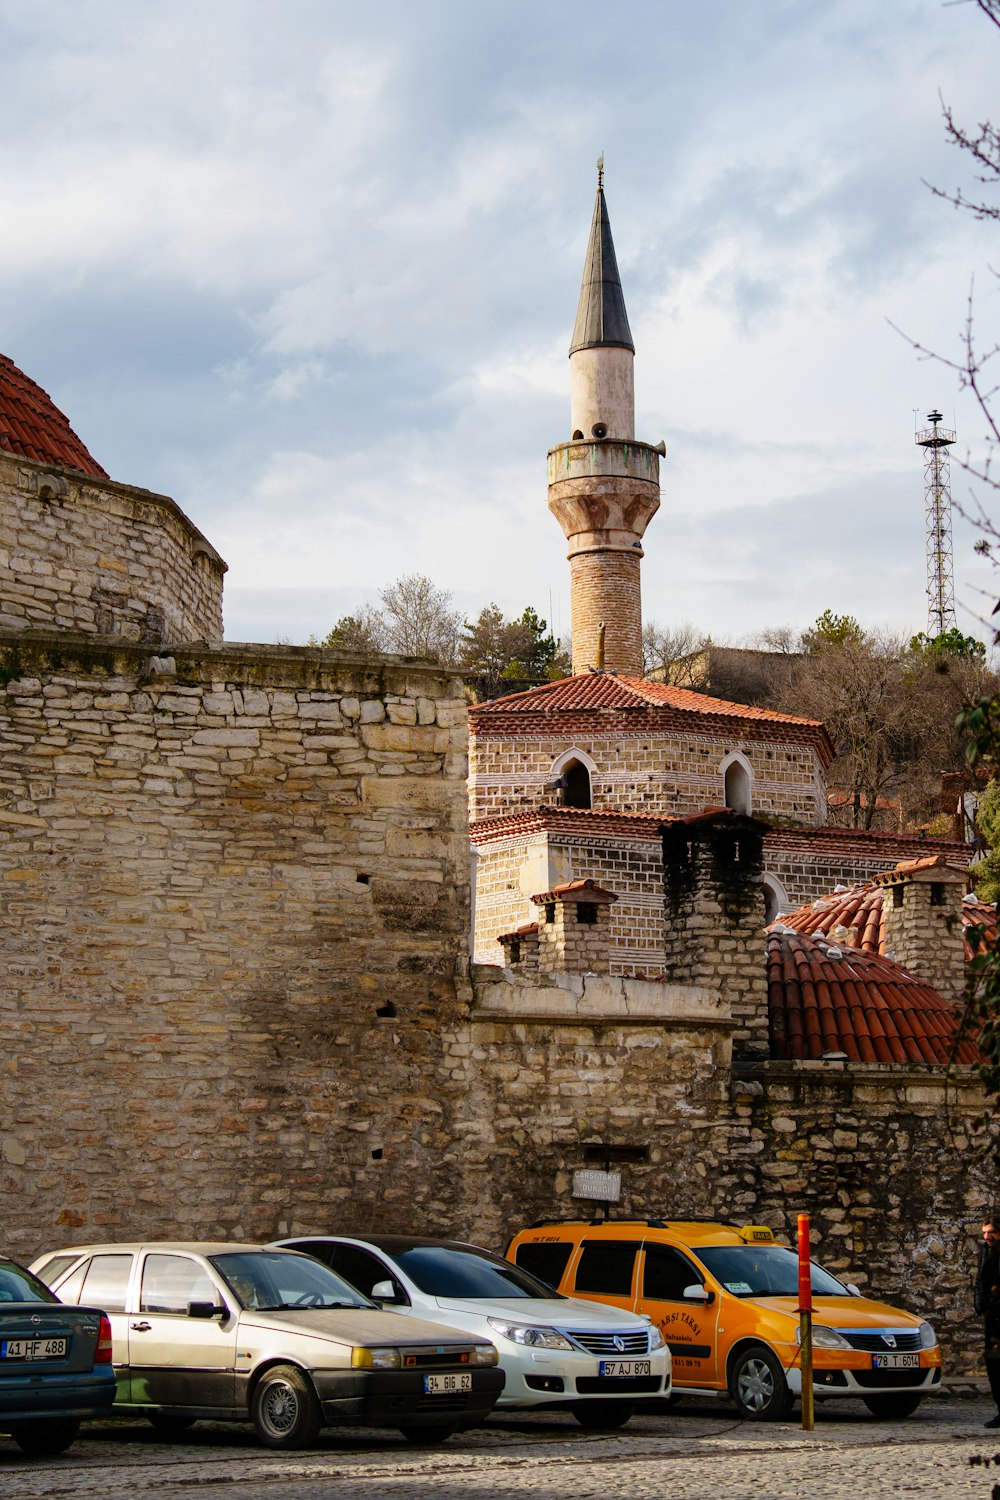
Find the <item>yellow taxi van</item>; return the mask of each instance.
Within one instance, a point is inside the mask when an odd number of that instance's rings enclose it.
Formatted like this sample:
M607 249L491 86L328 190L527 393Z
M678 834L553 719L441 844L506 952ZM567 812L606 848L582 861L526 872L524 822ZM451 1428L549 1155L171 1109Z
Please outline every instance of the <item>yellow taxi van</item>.
M673 1359L674 1400L681 1394L728 1394L746 1417L767 1420L785 1416L802 1393L797 1254L776 1241L771 1229L756 1224L739 1227L715 1222L648 1220L539 1222L513 1236L506 1257L563 1293L648 1315L668 1343ZM894 1419L909 1416L941 1382L941 1355L934 1329L926 1319L864 1296L813 1262L813 1386L815 1399L859 1398L876 1417Z

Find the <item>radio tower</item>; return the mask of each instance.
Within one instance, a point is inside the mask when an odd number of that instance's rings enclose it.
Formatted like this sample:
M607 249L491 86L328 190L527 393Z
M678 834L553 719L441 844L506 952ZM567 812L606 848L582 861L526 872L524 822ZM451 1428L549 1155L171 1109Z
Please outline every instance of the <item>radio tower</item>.
M942 414L934 409L926 416L932 427L917 432L915 442L925 450L925 509L928 621L928 635L935 638L956 626L954 591L949 448L955 441L955 431L941 428Z

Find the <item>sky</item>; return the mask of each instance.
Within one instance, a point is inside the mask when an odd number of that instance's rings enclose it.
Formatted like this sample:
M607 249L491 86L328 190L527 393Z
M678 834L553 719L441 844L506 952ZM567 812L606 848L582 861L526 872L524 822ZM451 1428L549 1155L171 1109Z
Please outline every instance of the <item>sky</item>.
M563 633L570 622L565 538L546 506L546 450L570 437L568 351L602 151L607 199L636 351L637 437L666 444L661 507L644 538L643 616L736 642L775 627L805 628L826 608L905 634L927 627L922 455L913 424L936 404L959 431L955 454L981 453L982 423L951 372L917 355L905 337L957 357L971 283L981 337L1000 332L997 231L933 197L926 184L971 186L966 162L944 139L942 97L968 125L1000 114L1000 36L968 2L836 0L417 0L0 0L0 349L43 386L114 479L171 495L226 558L225 631L229 640L304 643L405 573L428 574L468 617L493 601L511 615L530 604ZM984 636L997 585L956 513L954 557L959 626ZM953 467L955 502L973 505L969 481Z

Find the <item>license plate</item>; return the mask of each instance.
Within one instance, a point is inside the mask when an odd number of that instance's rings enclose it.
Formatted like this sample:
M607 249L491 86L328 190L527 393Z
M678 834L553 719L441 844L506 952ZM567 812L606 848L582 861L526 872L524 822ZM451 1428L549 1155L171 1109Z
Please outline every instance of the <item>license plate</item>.
M434 1394L446 1394L471 1391L473 1383L471 1371L452 1374L424 1375L423 1380L425 1393Z
M48 1339L29 1339L7 1340L0 1342L0 1358L12 1360L38 1360L65 1357L68 1341L64 1338L50 1338Z
M646 1376L651 1375L651 1363L649 1359L627 1359L623 1360L600 1360L599 1375L604 1378L616 1378Z
M908 1369L919 1368L919 1354L887 1354L877 1353L872 1356L874 1369Z

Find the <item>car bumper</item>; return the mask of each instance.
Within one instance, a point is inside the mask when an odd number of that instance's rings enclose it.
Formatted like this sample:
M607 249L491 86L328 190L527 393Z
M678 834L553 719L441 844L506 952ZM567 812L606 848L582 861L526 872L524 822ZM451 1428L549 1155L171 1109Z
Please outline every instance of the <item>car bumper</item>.
M50 1418L94 1418L109 1414L116 1395L117 1385L112 1366L103 1366L91 1372L41 1376L24 1373L12 1374L5 1372L0 1382L0 1427L9 1422Z
M600 1376L600 1359L556 1354L538 1355L529 1350L525 1358L518 1349L516 1358L502 1350L501 1362L507 1376L506 1386L498 1404L500 1408L563 1405L589 1399L635 1401L642 1399L661 1399L671 1394L671 1366L667 1351L658 1351L649 1357L650 1375L621 1378Z
M927 1394L941 1388L941 1368L938 1364L907 1371L880 1371L844 1368L813 1369L813 1391L815 1396L822 1398L849 1397L857 1399L882 1394ZM790 1390L796 1395L801 1395L802 1387L801 1370L797 1367L786 1371L786 1377Z
M471 1426L480 1423L492 1409L504 1387L504 1374L499 1368L472 1370L472 1390L464 1392L429 1394L424 1391L423 1373L395 1371L310 1371L311 1377L322 1407L324 1421L328 1424L379 1426Z

